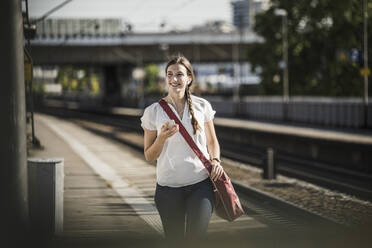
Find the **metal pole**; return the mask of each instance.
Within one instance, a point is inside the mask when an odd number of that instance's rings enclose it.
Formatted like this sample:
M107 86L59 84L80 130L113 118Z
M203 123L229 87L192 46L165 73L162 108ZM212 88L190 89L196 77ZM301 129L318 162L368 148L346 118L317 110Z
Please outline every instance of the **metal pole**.
M289 85L288 64L288 40L287 13L285 12L282 16L282 20L283 48L283 99L283 120L286 121L288 120L288 115L289 95Z
M21 247L18 242L26 242L24 234L27 232L28 224L28 208L27 185L26 118L25 90L24 77L23 26L21 10L21 1L15 0L2 0L0 3L0 29L2 33L2 37L0 40L0 77L2 81L0 85L0 112L2 116L0 123L0 149L1 153L0 160L0 194L3 198L0 205L0 216L1 222L0 226L2 234L2 244L8 244L7 247ZM11 240L11 244L6 242Z
M275 178L274 165L274 152L272 148L268 148L267 151L267 159L268 179L275 179L276 177Z
M40 145L39 142L36 141L34 123L34 104L33 97L34 99L33 90L33 76L31 76L31 79L25 79L26 85L26 91L28 92L29 98L28 105L29 103L29 110L31 114L31 119L32 137L32 144L35 145ZM26 47L24 50L25 57L31 62L32 65L32 59ZM31 69L31 74L32 72L32 67ZM30 41L28 40L27 40L28 42Z
M200 63L200 44L195 43L193 47L193 51L194 63Z
M276 179L276 173L274 157L274 152L273 148L269 147L266 152L266 156L263 162L264 163L263 166L264 166L263 171L263 178L266 179L271 180Z
M288 29L287 25L288 25L287 19L287 15L283 15L283 60L285 64L284 66L283 73L283 95L285 104L287 104L289 100L289 83L288 64Z
M368 71L368 33L367 27L368 17L367 4L367 0L363 0L363 11L364 31L364 40L363 52L364 62L364 66L363 70ZM364 111L365 127L369 126L368 125L368 74L366 71L364 74Z
M233 59L234 77L234 84L235 84L233 88L233 102L239 102L239 83L240 85L239 78L240 74L239 57L239 42L237 43L232 45L233 47Z
M283 119L285 122L288 118L289 93L289 85L288 58L288 30L287 11L284 9L275 9L274 14L282 17L282 34L283 58L280 65L283 70L283 101L282 108Z
M137 104L138 107L142 109L145 107L145 90L144 77L143 77L139 79L139 90L140 88L139 97L139 101ZM137 53L137 66L142 69L145 70L143 62L143 57L142 53ZM138 91L138 87L137 85L137 89Z
M238 112L238 108L240 100L239 91L240 86L241 82L241 75L240 56L240 45L242 42L243 22L242 16L239 16L238 38L238 43L237 41L233 54L236 65L234 65L234 70L235 86L233 89L233 101L236 106L235 114L239 113Z

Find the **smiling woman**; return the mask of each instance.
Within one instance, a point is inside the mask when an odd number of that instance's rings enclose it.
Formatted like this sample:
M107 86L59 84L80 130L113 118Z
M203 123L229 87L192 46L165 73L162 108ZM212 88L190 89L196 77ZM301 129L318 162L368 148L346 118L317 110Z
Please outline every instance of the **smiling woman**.
M144 152L146 160L151 161L157 160L157 184L155 196L155 202L161 218L166 238L171 242L178 241L184 237L193 238L205 237L214 204L213 186L211 180L217 180L223 173L223 169L220 163L220 147L215 133L213 121L215 112L209 102L202 98L192 95L190 88L195 78L190 62L184 57L179 55L168 62L165 69L167 83L169 90L168 95L161 100L170 107L207 159L211 160L213 168L209 179L208 173L205 167L181 136L178 124L167 127L170 119L158 102L154 103L146 108L141 120L144 131Z

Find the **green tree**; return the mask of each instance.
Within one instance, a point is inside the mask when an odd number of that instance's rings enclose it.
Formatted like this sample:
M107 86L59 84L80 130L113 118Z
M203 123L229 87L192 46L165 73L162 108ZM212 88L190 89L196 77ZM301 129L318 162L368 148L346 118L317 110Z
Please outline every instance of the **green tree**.
M71 90L71 80L73 77L73 68L70 66L62 66L64 67L60 67L58 73L56 80L56 82L60 83L62 86L62 88L63 92L67 92Z
M159 79L160 71L157 65L155 64L150 64L145 67L145 76L144 81L145 87L144 85L145 90L145 94L162 94L164 90L164 89L161 88L158 83Z
M254 71L257 67L261 68L260 73L262 80L260 92L266 95L282 95L282 71L279 67L279 63L282 59L282 17L275 15L275 9L285 9L288 14L288 35L289 83L290 95L313 95L336 96L361 96L363 91L363 79L359 74L360 66L358 62L340 61L337 55L341 51L349 51L353 49L363 50L363 11L362 0L272 0L272 5L268 10L256 16L255 32L264 39L264 42L253 44L248 51L248 59L251 63ZM369 48L372 48L372 18L368 18L368 24ZM368 14L372 17L372 5L371 2L368 6ZM273 79L280 75L280 83L275 83ZM372 54L372 49L369 49L369 59Z

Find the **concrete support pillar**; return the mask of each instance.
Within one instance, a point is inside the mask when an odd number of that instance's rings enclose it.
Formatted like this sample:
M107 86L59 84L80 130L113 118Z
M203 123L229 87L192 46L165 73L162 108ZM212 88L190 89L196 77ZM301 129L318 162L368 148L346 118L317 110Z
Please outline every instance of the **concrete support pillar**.
M1 115L0 128L0 192L0 218L1 236L2 238L0 246L4 247L17 247L17 242L23 238L28 226L27 172L26 130L25 90L24 79L24 57L23 48L24 44L23 33L23 27L21 9L21 1L17 0L2 0L0 3L0 28L1 32L0 47L0 77L1 81L0 86L0 111ZM3 246L3 242L10 242Z
M132 86L131 84L133 79L132 76L135 65L129 64L123 64L123 65L119 67L119 79L121 91L120 98L120 105L128 107L137 107L137 100L133 94L132 89L133 91Z
M118 72L118 66L116 65L108 65L110 66L106 66L103 68L104 80L104 95L103 102L104 106L113 106L117 105L120 101L121 87Z

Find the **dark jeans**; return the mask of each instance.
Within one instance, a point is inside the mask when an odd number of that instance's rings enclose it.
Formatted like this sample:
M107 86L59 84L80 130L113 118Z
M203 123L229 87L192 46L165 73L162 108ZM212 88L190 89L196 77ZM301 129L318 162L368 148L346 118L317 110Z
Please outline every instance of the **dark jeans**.
M195 184L177 188L157 185L155 195L155 202L161 218L166 239L169 240L179 240L184 239L184 237L192 239L197 238L201 238L205 236L207 231L208 225L212 214L214 202L214 197L213 186L209 178Z

